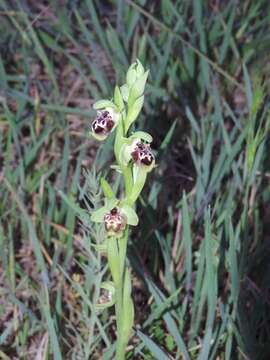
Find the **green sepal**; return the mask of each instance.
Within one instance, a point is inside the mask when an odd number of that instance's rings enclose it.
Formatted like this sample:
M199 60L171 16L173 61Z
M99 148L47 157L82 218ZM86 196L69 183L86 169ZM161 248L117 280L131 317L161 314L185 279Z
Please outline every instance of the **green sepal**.
M144 102L144 96L141 96L135 100L132 105L128 104L128 110L126 119L125 124L126 122L126 128L128 129L133 122L135 121L142 109Z
M138 218L137 214L133 208L126 204L125 204L121 206L121 211L126 215L127 219L127 224L134 226L137 226L139 222L139 218Z
M95 211L91 214L91 221L99 223L102 223L104 221L104 217L105 215L108 211L108 209L104 206L99 209Z
M94 222L102 223L104 221L104 217L106 213L107 213L111 210L118 204L119 200L115 198L111 198L109 199L105 199L105 205L92 213L91 216L91 220Z
M124 103L122 95L120 90L118 86L115 87L114 96L114 101L116 106L118 107L119 111L122 111L124 107Z
M96 110L107 108L111 108L115 110L116 110L116 106L115 106L114 102L113 102L109 100L104 99L100 100L93 104L93 108Z
M109 199L114 198L115 198L114 192L113 191L110 185L106 180L106 179L102 177L100 182L101 186L102 189L105 197Z
M137 138L143 140L148 143L151 143L153 140L152 136L148 133L143 131L137 131L133 133L130 137L130 138L135 139Z
M116 198L111 198L109 199L105 199L105 205L108 210L109 211L113 209L119 202L120 201Z

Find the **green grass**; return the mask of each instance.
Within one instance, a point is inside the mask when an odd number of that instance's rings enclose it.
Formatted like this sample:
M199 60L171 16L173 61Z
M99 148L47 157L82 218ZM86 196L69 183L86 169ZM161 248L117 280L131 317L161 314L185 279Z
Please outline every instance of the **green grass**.
M268 63L270 8L267 0L246 1L240 6L233 1L217 2L163 0L159 2L122 0L69 2L63 6L52 0L47 7L24 0L11 2L0 0L0 184L0 359L81 359L112 359L115 330L114 319L109 311L96 314L94 307L99 295L99 285L109 274L94 246L102 240L102 230L90 223L87 217L78 218L78 205L90 212L100 204L99 171L111 179L109 168L113 143L109 140L100 148L87 134L95 113L91 107L94 101L110 95L114 82L121 84L128 64L138 57L150 71L150 84L147 89L145 111L138 123L153 134L158 166L151 176L150 185L139 200L140 226L133 233L128 255L133 271L133 294L136 310L134 334L127 351L127 359L174 359L225 360L238 359L267 360L269 352L269 207L269 67ZM114 177L114 186L121 191L120 178Z

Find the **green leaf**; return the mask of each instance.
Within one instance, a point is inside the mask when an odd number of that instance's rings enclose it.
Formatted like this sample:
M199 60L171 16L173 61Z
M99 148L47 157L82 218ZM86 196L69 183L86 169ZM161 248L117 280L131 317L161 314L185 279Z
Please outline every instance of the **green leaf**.
M148 348L150 350L155 359L170 360L169 356L167 356L165 352L149 337L143 333L139 330L136 331L138 332L136 332L138 336L143 342L147 349Z
M139 221L138 217L134 209L131 207L127 205L123 205L121 208L124 213L127 217L127 222L128 224L133 226L137 226Z

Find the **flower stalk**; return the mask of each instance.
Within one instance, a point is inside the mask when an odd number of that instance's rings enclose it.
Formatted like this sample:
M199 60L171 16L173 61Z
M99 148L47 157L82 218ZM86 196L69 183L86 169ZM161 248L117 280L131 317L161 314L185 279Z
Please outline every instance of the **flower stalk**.
M155 167L155 160L150 145L153 137L144 131L138 131L130 135L130 128L141 112L144 100L144 90L148 75L138 59L127 71L126 83L120 87L116 85L113 100L101 100L93 105L97 112L97 116L92 124L91 133L97 140L102 141L116 131L114 146L114 151L116 163L113 167L123 175L124 188L119 199L107 181L102 177L101 184L104 195L104 206L92 213L91 217L92 221L100 223L104 227L106 235L103 242L97 249L106 250L111 277L111 281L102 283L102 289L107 291L107 297L103 296L102 300L97 305L98 312L110 306L115 306L117 331L116 360L125 360L125 350L131 334L134 321L134 307L131 294L132 290L130 272L126 263L126 256L129 233L129 226L138 226L139 220L134 207L137 200L144 186L148 173ZM109 300L104 302L104 298Z

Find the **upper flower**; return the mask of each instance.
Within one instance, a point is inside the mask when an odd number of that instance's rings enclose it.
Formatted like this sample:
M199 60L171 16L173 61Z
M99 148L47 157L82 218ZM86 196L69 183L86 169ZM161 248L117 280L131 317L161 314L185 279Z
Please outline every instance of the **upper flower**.
M113 130L117 124L118 121L120 116L118 112L117 112L112 108L108 107L103 110L98 110L96 119L93 122L91 127L93 136L98 140L104 140Z

